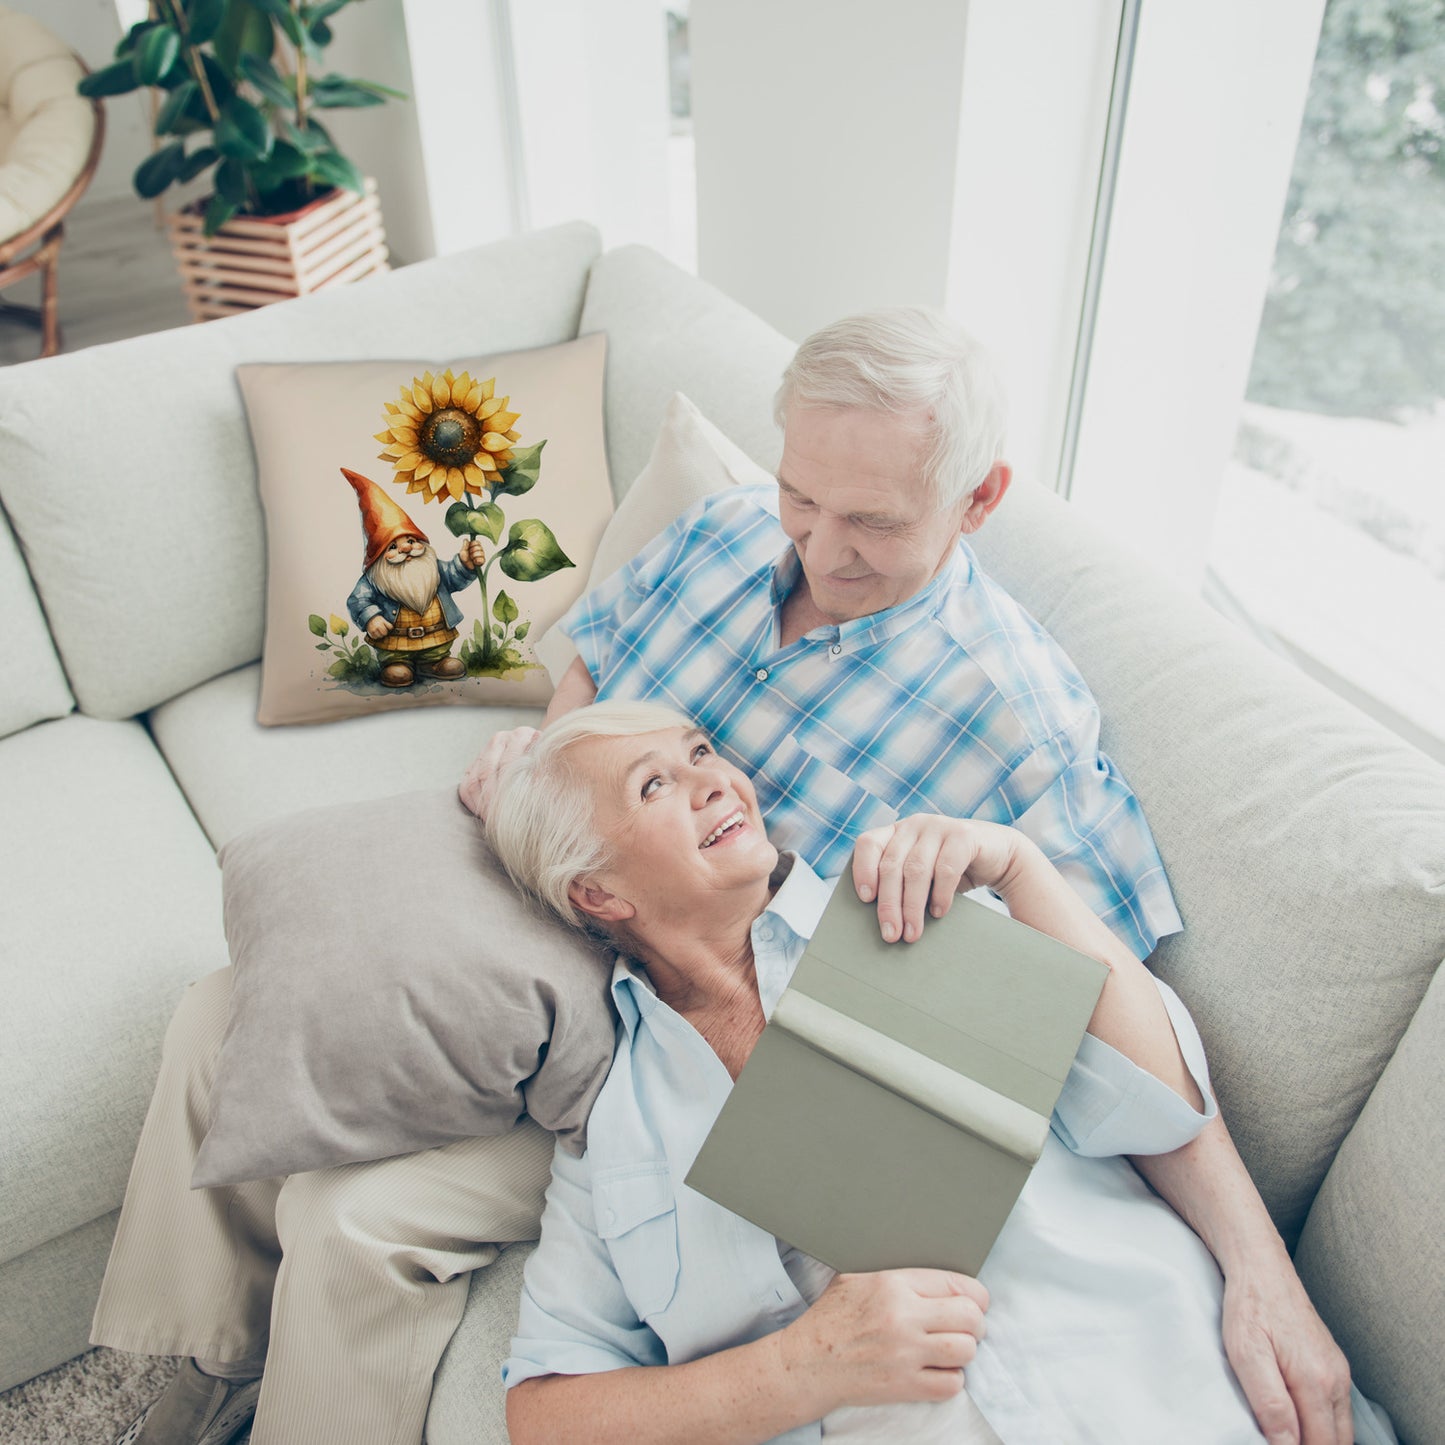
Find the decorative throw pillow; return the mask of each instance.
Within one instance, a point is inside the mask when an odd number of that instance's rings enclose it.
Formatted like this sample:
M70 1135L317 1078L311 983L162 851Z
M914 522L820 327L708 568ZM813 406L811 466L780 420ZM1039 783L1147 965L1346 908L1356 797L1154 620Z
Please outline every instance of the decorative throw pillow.
M225 926L234 969L230 1016L210 1100L210 1123L193 1176L194 1187L222 1185L390 1156L508 1130L524 1111L580 1153L588 1112L611 1064L615 1023L610 1001L611 956L577 932L525 905L488 846L476 821L450 788L303 812L251 829L221 848ZM387 860L404 840L423 851L428 907L417 908L413 868L404 900L387 888ZM336 886L337 870L365 852L376 871L364 905Z
M648 462L619 505L598 546L583 592L589 591L628 562L675 519L703 499L730 486L774 482L774 478L712 424L685 395L673 394ZM537 641L536 652L557 684L578 654L566 635L554 626Z
M549 348L437 364L405 361L237 367L254 445L268 537L267 613L258 722L270 724L326 721L389 708L440 703L540 705L550 698L552 685L531 647L579 594L613 506L604 445L602 393L605 339L600 333Z

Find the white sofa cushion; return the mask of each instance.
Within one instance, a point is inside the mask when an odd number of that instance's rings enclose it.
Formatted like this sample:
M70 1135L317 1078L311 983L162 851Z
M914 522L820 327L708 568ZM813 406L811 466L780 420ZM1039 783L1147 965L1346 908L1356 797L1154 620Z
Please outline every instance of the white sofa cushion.
M1441 840L1445 835L1445 772L1282 662L1132 557L1049 492L1019 484L974 540L982 564L1046 626L1077 664L1101 705L1103 749L1117 762L1144 805L1185 922L1184 932L1163 942L1150 962L1191 1006L1206 1043L1223 1114L1285 1238L1294 1240L1329 1164L1408 1023L1445 949L1445 891L1439 887Z
M608 454L613 484L619 501L645 466L672 395L681 390L701 412L770 473L781 453L781 435L772 421L772 397L795 348L792 343L739 304L644 247L628 246L607 253L593 266L582 319L582 331L604 330L609 338L606 396Z
M100 717L125 718L260 655L265 571L263 530L253 455L233 371L238 362L362 359L520 350L573 338L577 330L587 269L599 246L594 229L577 223L202 326L155 334L0 370L0 496L21 541L81 710ZM115 560L97 565L98 546Z
M143 726L71 716L0 739L0 775L4 776L6 826L0 833L0 873L5 889L5 946L0 955L0 987L6 1022L0 1047L0 1263L111 1211L119 1204L154 1080L164 1026L186 983L226 963L220 911L220 876L211 850Z
M206 834L216 848L253 826L305 809L457 784L484 741L497 731L523 725L540 726L541 709L488 707L413 710L344 720L321 727L264 727L255 722L260 670L255 664L213 680L157 708L149 717L152 734Z
M75 707L24 562L8 524L0 516L0 614L6 618L7 639L6 656L11 679L0 692L0 737L44 720L62 717Z

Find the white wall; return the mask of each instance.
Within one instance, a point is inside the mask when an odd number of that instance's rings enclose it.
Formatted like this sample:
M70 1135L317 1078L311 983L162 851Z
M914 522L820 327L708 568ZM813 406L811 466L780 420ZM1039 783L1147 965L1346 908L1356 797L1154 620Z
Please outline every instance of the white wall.
M849 312L889 304L943 304L947 288L968 5L956 0L894 0L884 7L869 0L695 0L691 7L692 89L698 187L698 272L794 338Z

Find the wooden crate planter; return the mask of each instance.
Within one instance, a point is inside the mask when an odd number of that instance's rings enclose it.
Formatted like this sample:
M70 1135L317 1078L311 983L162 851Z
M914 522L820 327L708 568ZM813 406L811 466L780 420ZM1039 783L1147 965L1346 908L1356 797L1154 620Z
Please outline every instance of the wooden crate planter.
M189 310L195 321L236 314L279 301L341 285L390 268L375 180L368 179L364 196L348 190L333 191L295 212L271 217L237 217L225 223L212 237L204 236L202 215L190 209L167 216L167 224Z

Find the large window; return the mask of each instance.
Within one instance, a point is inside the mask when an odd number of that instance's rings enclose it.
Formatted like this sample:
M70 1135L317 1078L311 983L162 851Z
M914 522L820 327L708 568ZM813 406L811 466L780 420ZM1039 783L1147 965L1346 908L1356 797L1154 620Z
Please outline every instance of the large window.
M1239 610L1306 667L1431 751L1445 754L1445 144L1445 4L1440 0L1328 0L1237 439L1219 498L1210 558L1217 601Z

